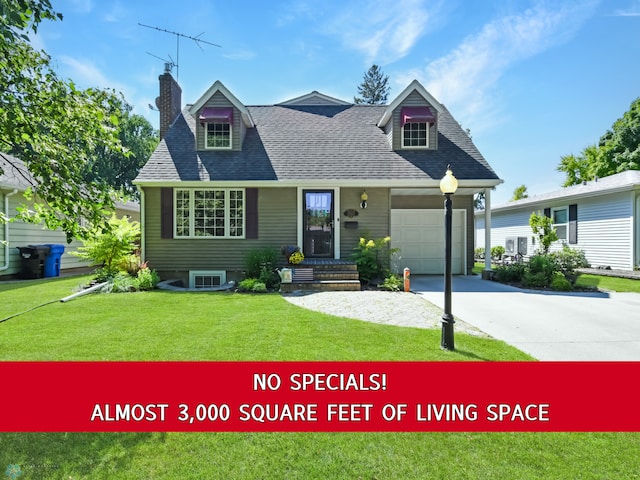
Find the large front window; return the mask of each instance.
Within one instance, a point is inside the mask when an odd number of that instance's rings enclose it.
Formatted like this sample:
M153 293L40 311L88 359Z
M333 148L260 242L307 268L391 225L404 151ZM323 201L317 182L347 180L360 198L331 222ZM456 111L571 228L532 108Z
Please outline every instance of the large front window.
M230 149L232 145L231 140L231 125L228 123L206 123L206 148L213 149Z
M226 238L244 238L245 232L244 218L245 204L245 193L243 189L176 189L175 200L176 238L199 238L203 237Z
M416 123L405 123L403 127L403 148L424 148L428 147L428 124L424 122L418 122Z

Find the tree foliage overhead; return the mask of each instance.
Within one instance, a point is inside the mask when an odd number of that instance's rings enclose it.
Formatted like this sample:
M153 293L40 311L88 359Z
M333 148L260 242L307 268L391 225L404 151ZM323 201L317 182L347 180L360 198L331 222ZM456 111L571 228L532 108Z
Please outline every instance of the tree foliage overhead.
M510 201L515 201L528 198L527 186L523 185L519 185L514 191L512 197Z
M601 137L597 145L591 145L585 148L580 155L566 155L562 157L557 170L566 173L566 178L563 186L569 186L579 184L585 181L608 176L628 170L640 170L640 96L631 105L628 111L613 124L612 128Z
M122 151L105 151L91 158L86 167L85 178L87 182L104 182L125 195L137 198L139 194L137 188L133 185L133 181L142 167L151 155L159 142L158 132L153 127L143 116L131 113L130 105L124 105L119 126L119 140L126 150L126 154Z
M389 77L383 73L381 68L377 65L373 64L363 76L363 81L358 87L358 92L362 97L354 97L354 103L359 104L386 104L390 88L388 85Z
M85 181L88 165L100 154L125 154L119 136L119 126L123 116L123 97L113 91L93 89L79 90L72 81L59 79L50 64L50 57L45 53L34 49L28 42L28 31L37 31L38 24L45 19L62 19L61 15L53 11L49 0L0 0L0 135L0 152L10 153L24 162L32 178L25 178L33 185L27 193L34 202L31 208L21 210L20 217L25 220L36 222L44 221L48 228L61 228L70 240L74 237L82 237L88 232L80 226L80 220L85 219L95 227L108 228L108 219L114 207L114 195L109 185L100 179L90 182ZM5 156L5 162L11 164L10 159Z

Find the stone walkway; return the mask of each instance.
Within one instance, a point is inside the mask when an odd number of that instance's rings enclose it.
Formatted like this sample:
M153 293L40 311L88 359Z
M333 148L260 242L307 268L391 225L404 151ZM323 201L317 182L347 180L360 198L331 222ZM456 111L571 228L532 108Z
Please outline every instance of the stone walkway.
M319 292L311 293L307 292L282 295L287 301L300 307L333 315L382 324L404 327L429 328L441 328L441 322L442 310L424 299L419 295L412 293L380 291L357 291L353 292ZM487 336L484 332L456 318L455 329L457 331L479 336Z

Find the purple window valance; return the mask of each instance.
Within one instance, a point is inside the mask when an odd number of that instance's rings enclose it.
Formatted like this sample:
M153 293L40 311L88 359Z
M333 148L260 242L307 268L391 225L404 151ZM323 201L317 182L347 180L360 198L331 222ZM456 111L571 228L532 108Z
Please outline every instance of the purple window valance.
M431 123L435 122L435 116L429 107L425 106L419 107L403 107L401 110L401 126L403 126L407 123Z
M233 107L206 107L202 109L199 117L200 121L204 123L226 123L233 124Z

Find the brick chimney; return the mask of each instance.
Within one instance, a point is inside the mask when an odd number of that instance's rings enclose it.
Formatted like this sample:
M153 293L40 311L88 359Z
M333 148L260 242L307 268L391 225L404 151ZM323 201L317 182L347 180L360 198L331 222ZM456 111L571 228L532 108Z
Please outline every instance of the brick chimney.
M182 108L181 102L182 102L181 96L182 92L181 88L171 74L171 64L166 64L164 73L159 76L159 86L160 96L156 98L156 105L160 113L160 140L164 138L170 126L180 113Z

